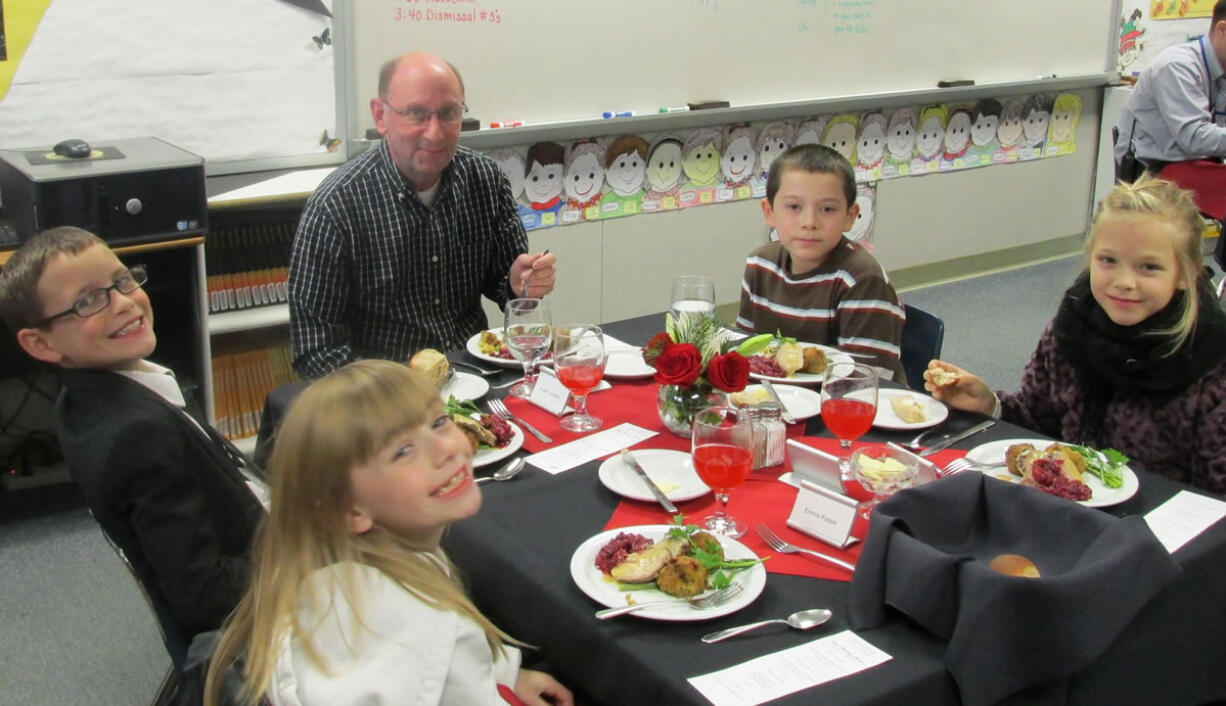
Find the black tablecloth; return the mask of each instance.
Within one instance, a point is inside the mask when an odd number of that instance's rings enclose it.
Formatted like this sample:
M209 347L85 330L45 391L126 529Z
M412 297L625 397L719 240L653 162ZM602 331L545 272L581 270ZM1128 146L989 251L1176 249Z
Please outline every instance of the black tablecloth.
M479 608L509 634L538 647L559 678L597 704L706 704L706 700L685 680L847 629L849 583L770 573L764 592L755 602L734 614L706 622L668 623L628 617L602 622L592 616L599 607L575 586L568 571L571 554L583 541L602 531L620 499L597 480L597 461L554 476L529 466L514 481L484 485L484 504L478 515L452 525L443 543L462 573ZM1067 682L1034 688L1014 698L1010 703L1196 704L1226 697L1226 523L1219 523L1174 553L1183 573L1141 612L1102 656ZM896 613L885 625L858 634L893 657L886 664L771 702L783 704L926 704L959 703L958 689L941 661L947 644ZM824 627L805 633L771 628L709 646L697 639L709 631L817 607L830 608L836 616ZM1140 478L1140 491L1130 500L1106 511L1119 515L1145 513L1187 486L1134 467ZM605 331L625 341L640 344L663 326L659 315L606 324ZM1003 422L955 446L964 449L993 440L1035 435ZM955 410L945 428L961 429L981 418ZM904 441L909 434L873 430L866 439ZM826 434L819 417L809 421L808 434Z

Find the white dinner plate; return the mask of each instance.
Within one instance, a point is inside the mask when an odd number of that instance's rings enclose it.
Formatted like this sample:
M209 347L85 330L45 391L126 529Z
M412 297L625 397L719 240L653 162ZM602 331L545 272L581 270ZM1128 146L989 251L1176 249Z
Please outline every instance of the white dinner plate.
M820 395L816 392L807 388L789 384L772 384L785 409L798 421L801 421L816 416L820 413L821 402ZM745 391L750 392L763 389L761 385L751 385L745 386Z
M476 400L484 396L489 390L489 384L483 377L463 372L456 372L453 378L440 391L440 398L445 402L449 397L453 396L460 401Z
M617 582L605 576L594 564L597 551L621 532L640 534L654 541L666 537L671 525L645 525L619 528L605 531L584 541L572 555L570 566L571 575L578 588L599 604L608 607L620 607L628 605L627 596L632 597L636 603L673 598L655 588L621 591ZM727 602L720 605L703 609L692 608L685 600L676 598L676 604L645 608L630 614L637 617L663 621L698 621L711 619L736 612L753 602L761 594L766 582L766 571L760 563L752 567L738 572L732 576L733 582L741 584L744 590ZM725 556L730 559L753 559L757 557L749 548L735 539L717 536L724 550Z
M508 421L513 433L512 440L503 448L482 448L475 454L473 462L474 467L481 467L496 463L510 456L522 447L524 440L524 433L514 422Z
M824 378L824 374L811 374L798 371L790 377L774 377L751 372L749 377L760 380L768 380L774 383L809 385L820 384ZM854 359L849 355L831 347L814 343L798 342L801 347L815 347L824 352L827 358L828 365L834 363L855 363Z
M609 378L616 379L640 379L649 377L655 374L656 369L643 361L641 348L622 346L611 346L606 349L607 355L604 375Z
M491 355L482 352L479 347L479 342L483 332L479 332L468 339L466 343L466 351L471 355L483 361L504 367L517 368L522 368L522 363L514 358L504 358ZM503 331L502 327L486 329L502 338Z
M944 404L925 394L909 390L889 388L881 388L878 392L878 401L873 426L886 429L899 430L920 429L935 426L945 421L950 411ZM909 396L914 398L922 405L925 417L923 421L911 423L903 421L894 411L890 402L893 398Z
M703 483L694 470L690 454L682 451L662 449L640 449L631 451L633 457L670 500L680 502L700 497L710 492L710 488ZM602 462L598 470L598 477L604 486L615 493L631 499L649 502L657 501L643 481L625 462L621 455L617 454Z
M999 467L984 471L995 478L1017 482L1021 480L1011 474L1004 465L1006 450L1012 445L1029 443L1041 450L1056 442L1050 439L1028 438L1020 438L985 443L975 447L967 453L966 458L974 463L997 466ZM1097 475L1088 472L1082 474L1083 481L1092 491L1091 499L1076 502L1087 507L1107 507L1121 503L1133 497L1139 489L1139 479L1131 468L1125 466L1120 469L1124 484L1119 488L1107 488Z

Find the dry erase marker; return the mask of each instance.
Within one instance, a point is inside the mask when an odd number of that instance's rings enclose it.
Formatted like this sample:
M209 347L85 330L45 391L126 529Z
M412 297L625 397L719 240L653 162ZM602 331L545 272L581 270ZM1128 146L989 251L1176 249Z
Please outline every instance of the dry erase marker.
M525 125L524 121L515 120L517 121L492 122L490 125L491 128L519 127Z
M619 111L615 112L609 111L604 111L601 116L606 119L615 118L633 117L636 113L633 111Z
M659 108L658 113L688 112L691 109L687 106L679 106L675 107L663 107Z

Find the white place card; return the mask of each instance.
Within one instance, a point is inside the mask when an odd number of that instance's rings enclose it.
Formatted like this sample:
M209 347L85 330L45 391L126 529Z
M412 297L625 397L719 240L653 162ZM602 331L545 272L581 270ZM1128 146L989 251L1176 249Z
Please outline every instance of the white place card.
M715 706L754 706L876 666L892 659L891 655L879 649L851 631L844 631L802 645L766 655L726 669L687 679L691 685Z
M858 541L851 533L856 520L859 503L850 497L831 491L808 480L800 479L800 488L791 514L785 523L790 527L841 549L845 548Z
M526 457L526 461L536 467L553 474L557 474L569 470L585 463L616 452L652 437L660 433L628 423L623 423L608 429L602 430L576 440Z
M1215 523L1226 517L1226 502L1184 490L1179 492L1161 505L1148 512L1144 518L1159 541L1172 553Z

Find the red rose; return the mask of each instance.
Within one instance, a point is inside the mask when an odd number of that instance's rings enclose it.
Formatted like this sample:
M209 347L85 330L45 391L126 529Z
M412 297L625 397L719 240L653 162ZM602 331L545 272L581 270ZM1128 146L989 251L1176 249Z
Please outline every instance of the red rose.
M654 366L655 361L660 355L664 349L672 345L672 340L665 331L654 335L643 349L643 360L647 365Z
M734 351L723 355L716 355L709 361L706 375L709 382L716 388L726 392L737 392L743 390L748 379L749 369L748 359Z
M681 385L685 386L694 383L701 374L701 354L698 348L690 343L680 343L665 347L654 363L657 371L654 376L655 381L661 384Z

